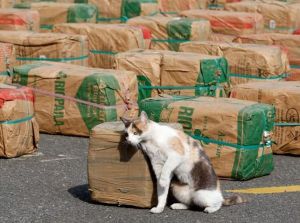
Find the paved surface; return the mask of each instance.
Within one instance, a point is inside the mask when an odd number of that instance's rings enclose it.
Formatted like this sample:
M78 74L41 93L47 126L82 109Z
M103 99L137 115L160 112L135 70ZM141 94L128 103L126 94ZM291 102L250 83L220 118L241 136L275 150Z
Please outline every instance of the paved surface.
M284 223L289 222L293 223L300 222L300 192L262 195L243 195L250 199L248 203L237 206L226 207L211 215L196 211L173 211L167 208L164 213L157 215L150 214L148 210L96 204L90 201L87 186L86 162L88 143L87 138L41 135L40 153L36 156L8 160L0 158L0 223L9 222L43 222L71 222L110 222L125 223L141 222L145 223L156 222L190 222L201 223L235 222L239 223L248 222L279 222ZM224 189L236 189L256 187L282 186L289 185L300 185L300 157L275 156L276 169L271 175L245 182L221 181Z

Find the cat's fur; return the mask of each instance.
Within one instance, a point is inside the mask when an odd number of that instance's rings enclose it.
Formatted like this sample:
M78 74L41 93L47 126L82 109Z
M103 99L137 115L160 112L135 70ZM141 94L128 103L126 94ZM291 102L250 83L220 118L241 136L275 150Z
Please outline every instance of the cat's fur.
M170 183L174 197L181 203L175 203L171 205L171 209L187 209L192 206L203 207L205 212L212 213L220 209L222 205L230 205L243 202L242 198L238 196L233 196L224 200L220 187L220 184L208 157L203 150L199 142L195 140L181 131L176 130L170 127L164 126L149 120L145 112L142 112L140 117L133 121L122 119L125 125L127 136L126 138L128 142L142 149L150 159L154 171L157 179L158 206L151 208L151 213L161 213L164 209L166 204ZM171 185L171 178L173 180Z

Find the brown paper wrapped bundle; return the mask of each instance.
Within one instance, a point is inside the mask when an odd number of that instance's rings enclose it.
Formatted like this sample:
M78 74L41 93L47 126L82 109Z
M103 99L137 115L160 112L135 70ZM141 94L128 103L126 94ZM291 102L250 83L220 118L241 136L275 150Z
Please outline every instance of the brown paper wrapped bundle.
M146 17L138 17L128 20L127 24L133 25L137 25L147 27L151 32L153 37L150 49L161 50L170 50L177 51L178 49L179 43L183 42L192 41L202 41L207 40L210 35L211 31L210 23L206 20L194 20L186 18L175 17L161 16L150 16Z
M193 52L218 56L222 56L227 59L229 65L230 73L230 79L232 84L234 85L251 81L258 80L266 81L267 80L280 80L286 77L289 71L289 63L286 55L279 47L273 46L265 46L253 44L249 44L227 43L207 41L205 42L192 42L184 43L180 45L180 51L185 52Z
M0 30L25 30L34 31L38 32L40 29L40 17L39 12L35 10L19 9L14 9L8 8L10 9L0 9Z
M12 86L10 85L0 84L0 124L1 128L0 135L0 157L11 158L16 157L27 154L31 154L37 150L37 146L39 139L39 129L36 121L34 115L34 96L33 92L29 88Z
M113 65L115 54L133 49L140 48L145 49L146 45L144 37L143 28L124 24L82 24L68 24L66 23L64 24L55 25L54 32L57 32L71 34L84 34L88 36L89 44L89 49L91 54L89 57L89 66L94 67L112 69Z
M13 45L8 43L0 43L0 83L11 83L11 77L10 79L11 74L10 72L12 68L15 64L15 49Z
M16 58L16 64L20 65L35 61L47 61L64 62L68 63L81 65L86 66L88 65L88 44L87 37L82 35L70 35L54 33L37 33L25 31L0 31L0 42L13 44L15 48Z
M264 26L263 20L263 16L257 13L235 12L222 11L210 10L204 10L198 9L200 10L193 10L183 11L179 14L182 16L194 19L206 19L210 21L213 32L229 35L238 35L243 34L258 33L262 32Z
M124 124L121 122L110 122L101 124L93 128L90 135L90 139L88 157L88 172L89 192L90 190L92 200L99 202L112 204L125 205L129 205L138 207L147 208L154 206L157 202L156 187L156 180L150 163L145 155L140 151L124 142ZM164 124L177 129L182 130L181 124Z
M160 9L163 12L170 13L174 13L179 12L184 10L197 9L203 9L207 8L208 4L208 1L206 0L183 0L185 1L179 0L158 0Z
M273 141L272 149L274 153L281 154L287 154L300 155L300 141L299 137L300 127L300 107L299 103L300 97L300 82L295 81L291 82L282 82L268 83L256 82L238 85L233 88L232 92L231 97L246 100L255 101L268 104L274 105L276 110L275 126L274 130Z
M235 40L237 36L232 35L228 35L216 33L212 33L208 39L210 41L220 42L224 42L228 43L233 42L234 38Z
M44 62L46 63L36 63L19 66L14 68L14 77L13 82L33 88L36 93L35 109L37 120L40 126L41 131L53 134L62 134L71 135L88 136L91 129L98 124L109 121L116 121L128 111L137 100L137 83L136 76L133 72L126 71L106 70L89 68L71 64Z
M231 11L260 13L264 17L265 31L278 32L288 33L292 33L295 29L299 27L300 23L299 22L300 4L290 4L285 2L273 1L245 1L241 2L235 3L230 3L225 5L225 10Z

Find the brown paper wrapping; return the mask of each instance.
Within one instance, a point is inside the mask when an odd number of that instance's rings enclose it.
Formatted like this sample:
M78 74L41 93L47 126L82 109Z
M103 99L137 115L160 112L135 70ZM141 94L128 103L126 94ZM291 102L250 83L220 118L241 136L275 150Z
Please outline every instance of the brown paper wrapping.
M0 30L25 30L34 31L38 32L40 28L40 16L38 12L39 11L34 10L20 9L12 9L8 8L10 9L0 9Z
M210 21L213 32L229 35L238 35L243 34L258 33L262 32L264 26L263 19L262 15L257 13L235 12L222 11L210 10L204 10L198 9L200 10L195 10L181 11L180 16L191 18L196 18L207 19Z
M115 54L119 52L124 52L132 49L141 48L145 48L146 45L143 34L143 30L142 28L129 25L121 24L103 25L105 24L68 24L66 23L64 24L55 25L54 32L58 32L70 34L83 34L88 36L89 46L89 50L91 51L91 55L89 57L89 66L93 67L106 68L110 69L113 68L113 65Z
M275 126L273 138L275 142L272 147L273 152L279 154L287 154L300 155L300 141L299 137L300 127L300 107L299 103L300 97L300 82L296 81L291 82L282 82L268 83L256 82L245 84L235 86L232 91L231 97L240 99L247 100L255 101L274 105L276 109L276 113ZM278 126L279 123L283 123L282 126Z
M216 33L212 33L208 39L210 41L220 42L224 42L228 43L233 42L233 41L237 36L232 35L228 35Z
M41 131L53 134L62 134L71 135L88 136L90 131L94 126L107 121L115 121L125 114L129 108L127 103L136 103L137 99L137 82L135 74L131 72L88 68L80 66L61 63L46 62L44 63L38 63L21 66L14 68L14 77L13 82L31 87L36 90L35 110L37 120L40 126ZM78 99L93 104L84 104L75 100ZM95 107L94 103L102 108Z
M29 89L25 87L19 88L10 85L0 84L0 129L1 127L0 136L0 157L11 158L16 157L27 154L30 154L36 151L39 138L39 129L36 121L34 117L34 109L33 105L34 97L33 92Z
M98 125L91 131L88 156L88 173L89 189L92 200L104 203L123 205L129 205L138 207L147 208L154 206L157 203L155 181L155 177L150 163L145 155L139 150L126 144L123 137L124 125L122 122L112 122ZM177 129L182 129L179 124L167 124Z
M193 9L197 9L202 8L202 9L206 8L208 4L207 5L208 1L206 0L166 0L158 0L160 9L163 12L179 12L185 10Z
M12 44L4 43L0 43L0 83L11 83L10 73L9 73L14 65L15 65L15 49L13 45Z
M231 76L230 80L233 85L254 81L258 79L264 80L280 79L281 75L289 73L289 65L288 61L287 56L279 47L273 46L264 46L253 44L222 43L218 42L207 41L205 42L190 42L181 44L180 51L185 52L193 52L212 55L221 56L225 57L228 61L230 69L231 74L235 74L239 75L239 77ZM246 78L240 77L241 75L246 75L253 76L253 78Z
M36 61L48 61L63 62L80 65L87 66L88 64L88 44L87 37L82 35L70 35L54 33L37 33L22 31L0 31L0 42L9 43L14 45L17 59L16 64L19 65L25 64Z

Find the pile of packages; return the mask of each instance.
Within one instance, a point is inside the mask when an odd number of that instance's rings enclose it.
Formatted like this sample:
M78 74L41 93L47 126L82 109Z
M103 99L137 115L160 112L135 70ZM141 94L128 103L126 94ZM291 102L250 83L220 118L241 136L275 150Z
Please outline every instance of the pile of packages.
M120 117L137 118L140 111L145 111L150 119L180 129L195 139L200 141L218 176L239 180L246 180L270 174L273 169L273 154L283 154L300 155L300 108L298 104L300 95L300 59L300 36L296 35L300 27L300 4L286 1L192 0L92 0L85 1L65 0L52 2L23 0L1 1L0 21L0 125L2 129L0 136L0 157L11 158L35 152L38 147L39 131L46 133L90 137L88 160L89 189L93 200L106 203L150 207L156 203L155 180L147 156L124 143L124 125L120 121Z

